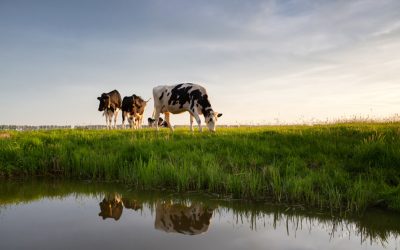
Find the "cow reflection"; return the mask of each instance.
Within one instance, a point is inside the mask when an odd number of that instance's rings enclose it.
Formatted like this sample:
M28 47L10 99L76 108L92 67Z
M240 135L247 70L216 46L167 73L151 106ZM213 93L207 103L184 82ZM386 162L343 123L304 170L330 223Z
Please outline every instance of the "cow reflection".
M101 212L100 211L99 216L103 216L102 217L104 221L106 218L112 218L117 221L121 217L123 210L123 203L120 195L116 193L111 193L106 195L102 202L99 203Z
M133 199L122 198L123 203L124 207L128 209L132 209L136 211L137 211L143 207L141 202L137 200Z
M212 215L213 210L201 204L193 204L189 206L182 204L162 203L158 203L156 209L156 213L155 228L167 232L174 232L183 234L192 235L200 234L207 231L209 226Z

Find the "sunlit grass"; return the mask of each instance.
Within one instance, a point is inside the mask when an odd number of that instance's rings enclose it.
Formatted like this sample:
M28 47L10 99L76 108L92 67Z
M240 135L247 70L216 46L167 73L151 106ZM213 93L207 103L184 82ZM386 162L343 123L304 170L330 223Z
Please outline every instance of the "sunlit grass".
M272 198L281 202L304 203L308 206L325 207L335 210L363 211L366 207L378 204L396 210L400 210L400 123L350 123L344 124L306 126L278 126L227 128L219 128L216 134L206 133L191 133L185 128L179 128L172 134L166 129L156 132L152 129L132 130L97 131L79 130L28 131L24 132L6 131L10 136L0 139L0 175L5 177L26 176L61 176L66 178L117 181L145 189L170 189L179 191L198 190L228 195L234 198L259 199Z

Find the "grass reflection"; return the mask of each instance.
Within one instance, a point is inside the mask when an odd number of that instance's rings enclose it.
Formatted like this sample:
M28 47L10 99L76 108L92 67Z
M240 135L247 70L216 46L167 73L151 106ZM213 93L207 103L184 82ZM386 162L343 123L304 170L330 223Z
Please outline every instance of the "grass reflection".
M235 225L248 224L253 231L269 226L275 229L279 227L286 227L287 235L296 235L299 231L307 230L311 232L316 229L322 229L328 233L331 238L342 237L358 237L361 243L368 242L380 243L383 247L391 237L398 238L400 233L400 214L371 208L362 215L346 213L340 214L307 208L301 205L279 205L272 203L226 199L212 194L186 193L174 193L157 191L149 192L130 190L125 186L108 183L84 182L72 182L52 180L30 180L28 181L1 181L0 186L0 212L6 207L22 203L28 203L45 198L50 199L60 199L73 195L82 198L89 196L99 199L99 210L94 212L98 213L100 218L105 219L110 218L114 220L119 220L125 208L140 212L148 208L155 220L154 225L156 229L171 233L178 233L192 235L204 233L212 226L212 218L232 214Z

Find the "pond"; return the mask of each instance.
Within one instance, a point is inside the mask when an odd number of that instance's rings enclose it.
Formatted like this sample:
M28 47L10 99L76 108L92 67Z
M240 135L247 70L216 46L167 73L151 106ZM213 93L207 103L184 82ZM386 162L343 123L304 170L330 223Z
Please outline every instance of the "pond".
M307 209L301 205L284 206L266 202L252 202L226 199L210 194L137 191L121 185L101 183L33 180L27 181L0 181L0 249L192 249L353 249L400 249L400 214L371 209L361 216L339 215L324 211Z

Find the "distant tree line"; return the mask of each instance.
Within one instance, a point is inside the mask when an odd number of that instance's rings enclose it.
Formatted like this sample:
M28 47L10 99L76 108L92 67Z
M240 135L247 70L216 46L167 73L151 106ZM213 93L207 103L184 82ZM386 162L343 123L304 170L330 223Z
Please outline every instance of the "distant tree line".
M84 126L64 125L40 125L36 126L28 125L0 125L0 130L14 130L19 131L38 130L46 130L65 129L103 129L107 127L104 125L90 125Z
M90 130L94 130L107 129L106 125L40 125L36 126L30 125L0 125L0 130L8 130L23 131L44 130L68 129L73 129ZM183 127L189 127L186 125L175 125L174 127L176 128ZM217 127L231 127L233 126L226 125L220 125ZM117 125L117 129L122 129L122 125ZM143 127L148 127L147 125L143 125Z

